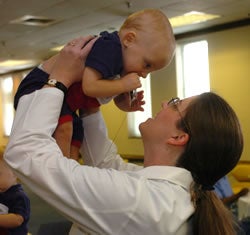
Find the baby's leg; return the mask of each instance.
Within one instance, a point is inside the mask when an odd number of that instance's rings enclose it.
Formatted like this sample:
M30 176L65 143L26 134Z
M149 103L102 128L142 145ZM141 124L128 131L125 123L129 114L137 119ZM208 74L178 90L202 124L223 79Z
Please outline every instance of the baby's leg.
M70 158L75 160L78 161L80 160L80 151L79 153L80 148L78 146L72 145L70 147Z
M73 120L73 131L71 145L70 154L70 158L71 158L78 161L80 160L80 155L79 151L82 144L83 138L83 130L82 121L80 117L75 113L72 114Z
M53 135L64 156L70 158L70 152L71 142L73 130L73 126L71 121L68 121L58 125Z

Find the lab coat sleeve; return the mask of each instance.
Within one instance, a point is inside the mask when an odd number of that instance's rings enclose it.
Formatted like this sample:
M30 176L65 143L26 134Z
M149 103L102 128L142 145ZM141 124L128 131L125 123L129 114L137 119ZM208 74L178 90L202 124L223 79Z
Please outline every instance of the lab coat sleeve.
M83 144L81 150L84 157L84 163L88 165L95 166L102 168L111 168L119 170L128 170L133 171L141 169L142 167L137 165L125 162L118 153L117 148L114 142L109 139L107 129L102 115L100 111L98 112L83 118L84 136Z
M138 201L133 199L139 192L140 188L135 180L128 175L111 169L101 169L94 167L80 165L76 161L64 157L52 135L56 127L63 100L63 93L59 90L55 88L44 88L22 97L19 102L12 130L4 156L5 160L13 169L20 180L31 188L30 189L76 224L90 232L97 232L101 234L109 233L108 230L119 231L121 224L127 223L128 216L122 211L128 211L128 207L131 206L131 201L136 204ZM110 194L116 187L116 196ZM105 129L102 125L102 128L105 134ZM104 143L108 140L105 137ZM116 151L112 156L117 155ZM136 194L131 194L131 190ZM116 220L120 220L119 224Z

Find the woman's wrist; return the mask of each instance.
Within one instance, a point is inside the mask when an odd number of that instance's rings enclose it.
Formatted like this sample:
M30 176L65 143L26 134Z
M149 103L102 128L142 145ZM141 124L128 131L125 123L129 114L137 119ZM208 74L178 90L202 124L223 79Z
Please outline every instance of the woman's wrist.
M66 94L68 89L62 82L58 81L50 76L48 79L47 83L45 84L48 85L50 87L54 87L59 89L59 90L63 91L64 94Z

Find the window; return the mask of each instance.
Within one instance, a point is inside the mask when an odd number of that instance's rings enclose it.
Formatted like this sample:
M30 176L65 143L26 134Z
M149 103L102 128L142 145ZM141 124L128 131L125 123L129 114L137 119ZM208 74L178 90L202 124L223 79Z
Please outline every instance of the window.
M144 99L146 103L143 107L144 108L144 112L139 111L135 112L132 112L128 113L128 129L129 137L140 137L139 124L147 119L147 118L152 117L152 113L151 96L150 76L151 75L149 75L144 79L145 78L141 78L142 87L138 90L143 90L144 92Z
M203 92L211 91L210 90L209 68L208 53L208 46L207 41L204 40L195 42L182 44L178 45L176 54L177 78L177 93L180 98L183 98L199 94Z
M2 96L3 114L3 124L4 134L5 136L9 136L10 134L14 116L13 101L13 80L11 76L9 77L7 77L1 78L1 86Z
M19 85L21 80L25 77L29 70L23 72L10 74L8 75L4 75L0 77L0 87L1 91L0 92L2 96L2 111L3 131L5 136L9 136L10 134L14 118L14 104L13 106L14 95Z

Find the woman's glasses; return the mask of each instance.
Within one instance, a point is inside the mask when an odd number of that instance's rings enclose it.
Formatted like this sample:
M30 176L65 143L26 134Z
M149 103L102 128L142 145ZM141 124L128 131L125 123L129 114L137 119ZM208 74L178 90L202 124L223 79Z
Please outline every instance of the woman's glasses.
M183 117L179 109L178 110L178 105L181 101L179 97L175 97L177 98L173 98L169 100L167 104L169 105L167 106L172 106L179 114L181 118L181 120L185 127L186 131L190 134L191 134L190 129Z

